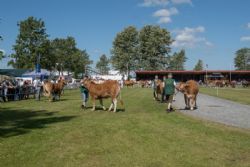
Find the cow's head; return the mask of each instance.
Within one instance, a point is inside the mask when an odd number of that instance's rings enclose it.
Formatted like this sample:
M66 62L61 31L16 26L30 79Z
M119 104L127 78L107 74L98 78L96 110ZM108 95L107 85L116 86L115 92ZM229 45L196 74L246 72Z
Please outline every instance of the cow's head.
M177 84L176 87L177 90L183 93L187 91L186 90L188 86L189 85L183 82L181 82Z
M80 81L81 85L84 85L85 87L89 87L89 86L92 81L92 80L88 78L85 78Z
M61 79L57 82L60 83L64 86L68 84L67 83L65 79Z

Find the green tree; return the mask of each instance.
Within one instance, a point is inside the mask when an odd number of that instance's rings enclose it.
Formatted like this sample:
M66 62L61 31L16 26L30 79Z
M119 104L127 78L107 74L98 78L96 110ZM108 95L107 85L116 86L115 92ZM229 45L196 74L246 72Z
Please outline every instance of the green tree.
M203 61L199 59L193 70L198 71L202 71L203 69Z
M51 43L51 47L52 51L51 52L51 56L53 59L53 61L55 69L59 71L59 74L63 73L65 70L69 72L73 70L74 61L72 60L75 58L73 58L78 51L76 47L76 43L74 38L72 37L68 37L65 39L61 38L57 38L52 41Z
M4 59L4 53L1 49L0 52L0 61L1 61L3 57ZM1 42L2 38L0 35L0 40Z
M139 37L139 56L140 56L139 60L140 68L146 70L159 70L164 69L166 68L168 64L167 57L171 50L170 46L172 42L172 40L169 32L165 29L161 28L158 26L147 25L140 30Z
M173 54L174 55L168 58L170 59L168 68L171 70L185 70L184 66L187 59L187 57L185 55L185 50L182 49L179 53L176 52Z
M15 68L30 68L34 69L35 65L37 61L38 55L44 55L45 51L43 50L42 46L47 39L48 35L46 33L45 24L41 19L37 19L33 17L28 17L25 21L21 21L17 24L19 27L19 33L16 40L16 44L13 46L13 50L16 52L10 55L12 59L9 63L9 65L11 65Z
M3 57L4 59L4 55L3 51L0 50L0 61L1 61Z
M122 73L127 73L125 74L129 75L130 71L135 69L138 64L137 65L138 61L137 55L138 56L137 50L138 46L138 33L135 27L131 26L130 26L126 28L121 32L117 34L113 42L113 47L111 50L111 55L112 53L111 60L112 66L117 70L118 70Z
M102 74L108 74L108 73L110 69L109 64L109 60L105 54L103 54L100 58L100 59L96 64L96 69Z
M236 68L236 70L250 70L250 48L241 48L243 49L239 49L236 53L236 55L234 59L234 63Z
M83 76L83 75L89 67L89 65L93 63L93 61L89 59L89 56L87 52L85 51L87 50L81 50L77 49L77 50L73 55L71 58L72 64L71 68L73 73L74 73L74 77L77 78L79 74L82 74L82 78Z

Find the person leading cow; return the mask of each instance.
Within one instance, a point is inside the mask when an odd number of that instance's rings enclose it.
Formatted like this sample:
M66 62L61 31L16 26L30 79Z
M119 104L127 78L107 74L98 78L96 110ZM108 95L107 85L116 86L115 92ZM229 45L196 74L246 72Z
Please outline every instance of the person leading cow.
M172 102L173 102L173 98L175 91L176 82L175 81L172 77L172 75L170 72L168 75L168 78L164 80L164 92L167 102L167 112L169 112L173 111Z
M88 100L89 92L87 88L86 88L82 82L84 80L88 79L88 76L85 76L81 82L80 89L82 99L82 103L81 107L82 109L86 108L86 104Z

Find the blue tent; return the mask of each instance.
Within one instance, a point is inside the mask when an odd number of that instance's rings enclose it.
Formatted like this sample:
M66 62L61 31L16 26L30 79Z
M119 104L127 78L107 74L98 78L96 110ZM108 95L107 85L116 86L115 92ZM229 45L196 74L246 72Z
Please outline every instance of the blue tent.
M41 71L40 72L36 72L36 70L29 72L23 74L22 77L32 77L34 79L37 77L39 77L41 80L48 79L49 75L50 77L50 72L45 69L41 69Z

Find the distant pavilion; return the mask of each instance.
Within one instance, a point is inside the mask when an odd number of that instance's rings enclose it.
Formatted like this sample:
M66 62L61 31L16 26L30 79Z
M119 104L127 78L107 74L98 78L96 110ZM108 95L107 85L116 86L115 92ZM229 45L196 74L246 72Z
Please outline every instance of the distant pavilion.
M159 79L162 79L163 77L168 75L168 73L172 73L173 74L173 78L178 81L186 81L192 79L198 81L205 81L206 77L209 79L220 79L235 80L237 81L242 80L246 80L250 81L250 70L242 71L221 70L211 70L195 71L191 70L185 71L167 70L163 70L161 71L136 71L136 80L153 80L155 77L157 75Z

